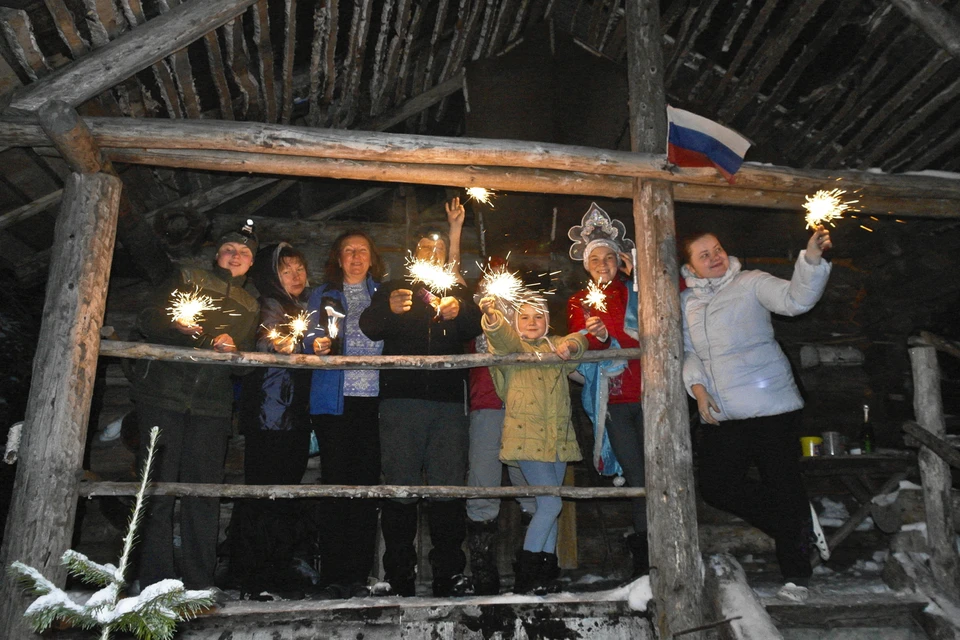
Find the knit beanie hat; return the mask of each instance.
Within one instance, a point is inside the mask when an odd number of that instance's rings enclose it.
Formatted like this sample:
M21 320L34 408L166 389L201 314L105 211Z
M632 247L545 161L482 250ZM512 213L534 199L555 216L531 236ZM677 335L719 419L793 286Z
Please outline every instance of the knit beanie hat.
M248 247L255 256L259 246L259 242L254 230L254 223L251 219L247 219L245 225L243 225L239 231L231 231L224 234L219 240L217 244L217 251L225 244L230 242L235 243L242 244Z

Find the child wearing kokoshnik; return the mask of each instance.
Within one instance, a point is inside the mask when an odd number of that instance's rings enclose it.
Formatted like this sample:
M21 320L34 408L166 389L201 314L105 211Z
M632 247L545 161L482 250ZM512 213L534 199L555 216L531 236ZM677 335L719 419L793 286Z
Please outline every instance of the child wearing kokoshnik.
M567 462L582 460L571 420L571 406L566 376L577 368L573 362L527 367L490 367L497 392L506 404L500 453L500 459L507 464L519 465L528 483L534 486L561 486ZM587 349L587 342L583 335L576 333L561 337L547 335L549 314L545 304L540 301L521 304L514 314L512 326L497 307L497 299L489 296L481 299L479 305L484 314L482 326L487 337L490 351L495 354L524 353L556 353L564 361L580 358ZM536 512L528 527L523 546L516 561L514 592L543 594L557 589L559 570L556 548L559 515L563 501L557 496L536 496Z

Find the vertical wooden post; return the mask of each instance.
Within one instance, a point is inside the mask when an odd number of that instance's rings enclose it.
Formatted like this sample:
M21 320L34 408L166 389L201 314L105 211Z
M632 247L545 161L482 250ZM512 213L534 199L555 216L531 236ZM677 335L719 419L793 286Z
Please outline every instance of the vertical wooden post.
M921 445L918 456L923 490L927 535L931 556L930 566L934 577L940 587L956 601L960 601L960 564L954 546L951 489L952 482L950 465L938 455L927 447ZM909 348L914 384L914 408L917 421L923 429L940 438L945 437L945 426L940 384L940 375L935 347L927 346Z
M34 567L57 584L64 585L66 574L59 557L69 548L72 537L85 440L114 244L121 183L117 177L102 174L72 174L67 180L56 227L42 321L35 358L12 501L0 555L0 566L4 570L0 591L0 627L8 637L27 637L30 633L21 621L27 603L17 583L4 572L16 559Z
M642 362L647 502L651 568L650 575L659 637L663 638L702 625L703 562L699 550L688 406L682 380L683 353L678 285L679 274L676 248L673 191L670 182L634 180L633 203L638 261ZM666 149L666 109L658 0L630 0L625 3L626 12L631 134L633 151L661 153Z

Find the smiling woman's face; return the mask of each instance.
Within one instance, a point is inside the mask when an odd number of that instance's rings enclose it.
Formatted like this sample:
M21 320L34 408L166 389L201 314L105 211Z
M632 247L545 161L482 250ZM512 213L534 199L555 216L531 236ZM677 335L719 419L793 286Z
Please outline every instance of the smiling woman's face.
M690 244L688 266L698 278L715 278L723 276L729 267L729 259L727 254L716 237L708 233Z
M592 279L598 284L602 284L612 282L618 271L618 254L612 249L605 246L599 246L590 253L585 266Z

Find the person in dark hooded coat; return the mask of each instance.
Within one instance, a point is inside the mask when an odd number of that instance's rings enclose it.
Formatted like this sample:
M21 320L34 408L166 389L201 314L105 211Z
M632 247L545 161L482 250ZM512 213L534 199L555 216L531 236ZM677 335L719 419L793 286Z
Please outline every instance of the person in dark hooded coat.
M239 426L245 437L244 471L246 484L299 484L306 469L310 435L309 404L310 370L271 367L260 368L245 378L240 401ZM307 535L307 527L301 515L302 505L296 501L257 499L237 501L231 526L231 572L240 585L241 593L257 598L262 591L296 592L306 585L303 563L295 557ZM296 319L301 319L308 327L307 302L309 295L306 258L288 243L282 242L260 250L251 274L260 296L260 324L257 334L257 351L290 355L303 352L303 335L297 335Z

